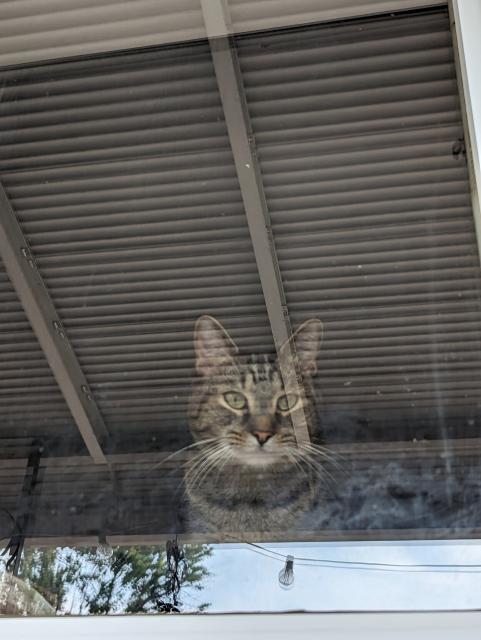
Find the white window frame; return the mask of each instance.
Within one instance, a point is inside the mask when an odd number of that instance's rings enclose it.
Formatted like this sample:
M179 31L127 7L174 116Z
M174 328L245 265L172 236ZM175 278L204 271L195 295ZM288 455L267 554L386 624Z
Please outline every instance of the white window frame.
M412 640L452 640L456 638L464 640L478 640L481 627L481 612L417 613L328 613L320 614L298 613L276 614L236 614L214 615L203 614L183 615L170 614L164 615L37 618L4 619L0 621L0 632L2 640L26 640L32 638L36 640L114 640L155 640L170 638L177 640L275 640L279 639L300 640ZM319 598L322 598L322 585L319 586Z

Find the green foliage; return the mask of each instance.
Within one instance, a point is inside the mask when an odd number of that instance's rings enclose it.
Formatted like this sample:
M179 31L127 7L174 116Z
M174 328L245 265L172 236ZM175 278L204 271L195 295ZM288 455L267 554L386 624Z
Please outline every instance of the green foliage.
M115 548L112 557L107 559L98 554L96 548L77 549L29 549L24 555L21 567L21 577L43 595L56 610L66 613L106 614L111 613L151 613L165 610L165 604L174 602L165 548L157 546ZM180 577L180 592L178 596L178 606L182 607L184 594L192 590L201 591L204 578L209 574L203 563L212 551L207 545L186 545L184 549L187 568ZM194 609L203 610L208 607L208 603L197 602Z
M35 588L57 611L59 611L65 598L68 587L74 579L80 568L80 559L74 552L66 565L58 560L59 549L27 549L22 559L20 577Z

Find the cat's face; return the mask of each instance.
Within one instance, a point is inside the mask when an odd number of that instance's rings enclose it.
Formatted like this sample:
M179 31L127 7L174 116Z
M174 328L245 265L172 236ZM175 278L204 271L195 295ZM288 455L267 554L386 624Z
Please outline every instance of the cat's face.
M237 347L220 323L210 316L202 316L197 320L194 339L197 371L202 377L192 396L190 410L190 426L193 437L198 442L203 441L212 451L212 460L241 463L246 466L267 467L277 463L286 463L295 465L297 444L293 426L296 415L304 413L308 424L312 421L314 410L310 391L309 378L316 370L316 361L322 337L322 323L318 320L309 320L298 329L292 339L295 344L299 367L304 379L304 393L299 395L297 385L283 382L278 362L269 362L266 357L252 357L245 362L237 356Z

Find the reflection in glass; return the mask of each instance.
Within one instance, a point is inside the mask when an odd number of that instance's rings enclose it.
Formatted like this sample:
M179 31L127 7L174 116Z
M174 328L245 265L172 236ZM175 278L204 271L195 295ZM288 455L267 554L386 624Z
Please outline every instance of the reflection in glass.
M184 610L203 611L209 604L200 600L196 593L202 590L204 578L209 575L204 563L212 551L207 545L188 545L181 548L182 559L180 566L172 556L172 549L180 549L174 540L165 546L114 548L110 557L99 555L96 548L83 548L31 549L24 554L18 579L3 570L0 594L0 615L63 615L129 613L158 613Z
M228 532L240 536L244 533L286 531L296 525L300 528L302 519L334 479L328 468L335 463L334 457L325 447L315 444L317 419L315 397L310 380L317 370L317 360L322 338L322 323L315 319L303 323L293 335L292 340L302 377L303 397L298 399L296 370L290 361L290 376L283 380L279 360L269 361L267 354L256 354L244 360L238 354L238 347L219 322L209 316L202 316L197 321L194 336L197 372L201 375L191 397L189 415L191 432L195 441L194 455L186 465L186 491L193 514L189 527L194 531L203 526L215 532ZM303 441L296 437L293 421L302 414L314 441ZM285 346L280 348L279 359L283 359Z
M472 585L481 560L476 547L390 546L388 540L476 539L481 529L481 277L449 17L444 7L238 35L225 41L197 41L1 69L0 140L0 232L14 231L18 242L2 243L0 270L0 536L5 550L0 587L0 612L4 615L52 615L310 609L435 608L445 604L451 588L455 607L478 605ZM43 301L33 318L12 272L12 263L31 285L30 295ZM240 104L230 102L219 69L233 68ZM273 317L267 293L275 282L282 312ZM338 545L344 541L379 543L380 547ZM56 349L40 347L44 331ZM58 358L79 365L58 370ZM245 174L255 182L255 194L246 189ZM264 235L269 249L261 252L257 240Z

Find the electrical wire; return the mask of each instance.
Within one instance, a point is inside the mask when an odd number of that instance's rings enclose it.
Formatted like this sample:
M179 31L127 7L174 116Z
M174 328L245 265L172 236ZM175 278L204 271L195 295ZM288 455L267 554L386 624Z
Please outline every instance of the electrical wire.
M406 573L437 573L476 574L481 573L481 565L477 564L404 564L333 560L314 558L304 558L294 556L296 566L302 566L321 567L335 569L391 572ZM270 559L285 563L287 556L258 544L247 542L246 544L250 550Z
M391 563L356 561L339 560L329 559L296 557L296 561L303 561L313 563L328 563L352 565L360 565L399 568L477 568L481 569L481 564L440 564L436 563L428 564L413 564L405 563L401 564ZM286 556L278 552L274 551L255 543L246 543L248 544L269 552L280 557L284 560Z

